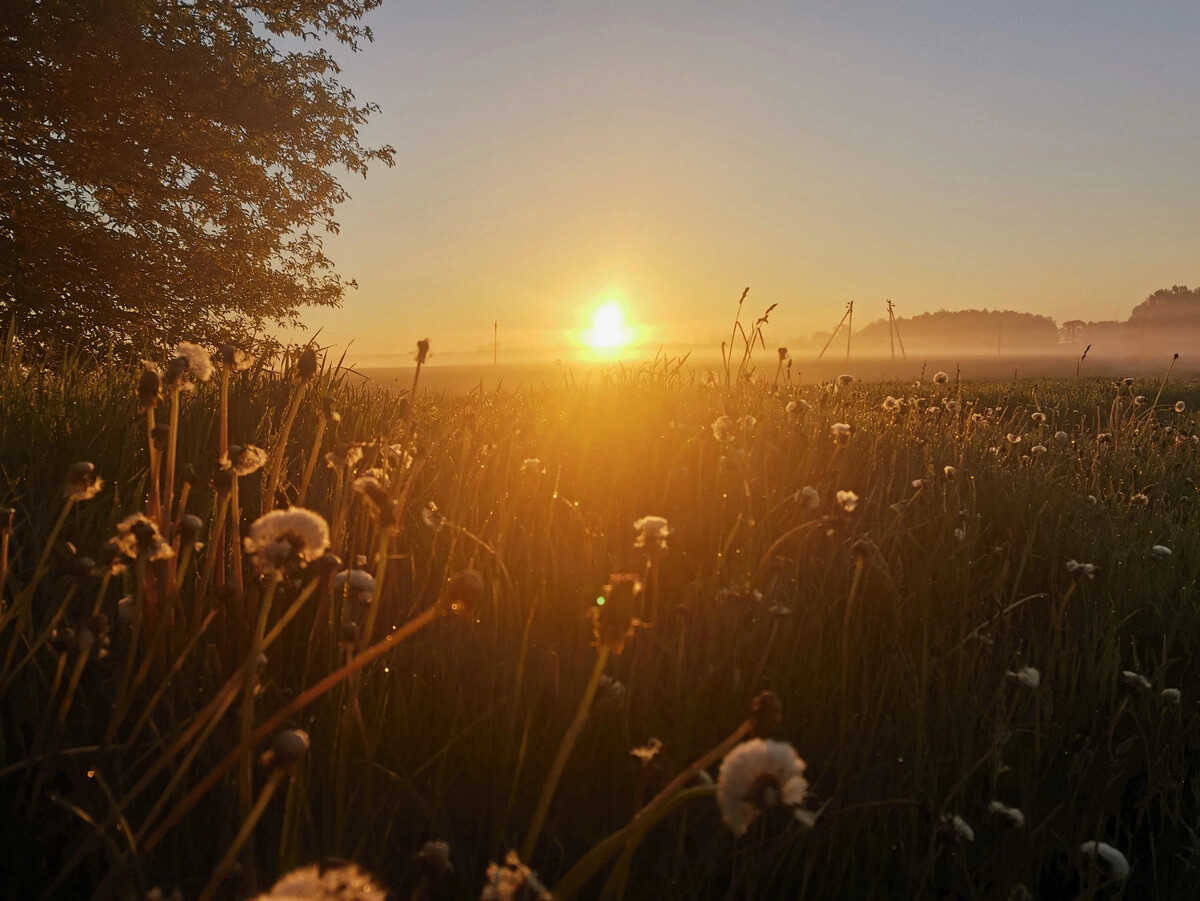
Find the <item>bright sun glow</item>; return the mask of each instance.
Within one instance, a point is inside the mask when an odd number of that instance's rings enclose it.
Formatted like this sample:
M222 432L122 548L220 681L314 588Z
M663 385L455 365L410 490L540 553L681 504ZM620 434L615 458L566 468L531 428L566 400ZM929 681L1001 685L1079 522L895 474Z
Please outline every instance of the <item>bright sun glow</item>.
M624 314L619 304L615 302L606 302L594 313L592 328L584 333L583 338L584 343L595 351L612 351L628 346L633 340L632 332L625 322Z

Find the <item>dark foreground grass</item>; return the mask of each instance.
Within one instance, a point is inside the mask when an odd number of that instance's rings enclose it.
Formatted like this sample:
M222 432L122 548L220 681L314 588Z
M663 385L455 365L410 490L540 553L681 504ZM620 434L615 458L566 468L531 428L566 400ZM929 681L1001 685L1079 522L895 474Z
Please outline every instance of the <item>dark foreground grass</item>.
M88 897L95 891L135 899L156 884L198 898L265 789L261 815L215 897L245 898L295 866L329 856L353 859L401 897L478 897L488 862L531 843L529 862L551 888L679 773L739 728L755 695L768 688L783 701L775 738L792 743L809 765L811 829L774 807L736 838L701 782L632 842L624 834L590 880L568 877L580 897L820 898L1195 897L1200 749L1196 499L1198 386L1127 385L1098 380L804 386L746 381L729 387L670 361L538 391L406 398L351 385L326 368L308 384L257 369L230 374L229 442L276 450L293 398L297 409L280 464L276 507L295 502L329 394L342 418L327 419L305 505L328 519L342 568L328 561L261 574L247 558L239 593L232 542L214 534L231 506L218 469L220 375L180 396L176 499L192 463L186 509L203 521L195 552L164 526L176 558L104 567L101 546L152 495L145 412L138 409L136 369L69 363L51 370L24 365L11 345L0 371L0 506L14 507L0 636L0 784L4 898ZM639 577L638 627L623 649L594 647L591 609L620 572ZM271 740L253 740L279 711L312 745L282 776L259 758ZM41 572L37 564L61 516L69 466L90 460L106 485L68 508ZM242 535L263 511L271 463L237 480ZM545 786L601 653L603 673L557 785ZM394 529L350 485L373 467L397 511ZM635 546L634 520L651 513L670 521L666 553ZM413 855L431 838L448 841L454 874L434 877ZM1090 840L1114 845L1132 865L1126 881L1080 850ZM361 600L333 586L346 566L371 571L378 583ZM81 642L94 609L108 618L110 649ZM481 574L482 595L445 588L463 571ZM663 748L646 766L628 752L654 737ZM550 800L539 836L527 835L542 795ZM335 676L373 646L380 652L353 675ZM988 809L993 801L1022 811L1023 827ZM1010 674L1036 667L1040 687L1028 688ZM327 467L325 452L352 463Z

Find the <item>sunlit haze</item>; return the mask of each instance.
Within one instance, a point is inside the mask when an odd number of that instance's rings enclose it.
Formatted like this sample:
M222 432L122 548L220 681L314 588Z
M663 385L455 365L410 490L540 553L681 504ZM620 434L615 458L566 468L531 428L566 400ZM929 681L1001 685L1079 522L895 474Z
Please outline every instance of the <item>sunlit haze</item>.
M357 55L340 52L346 85L381 108L367 128L366 139L396 146L396 166L347 183L353 198L338 210L341 232L326 245L338 269L359 282L339 310L312 310L305 322L367 364L409 360L415 338L430 337L436 362L491 360L494 325L501 359L583 357L604 341L579 341L605 292L618 284L640 331L629 354L661 346L717 346L745 285L755 314L775 302L769 336L779 341L833 327L850 299L863 323L883 315L886 297L903 316L939 308L988 307L1044 313L1055 318L1121 318L1157 287L1200 281L1200 178L1194 156L1200 141L1200 4L1091 2L848 4L413 4L390 1L367 17L376 39Z

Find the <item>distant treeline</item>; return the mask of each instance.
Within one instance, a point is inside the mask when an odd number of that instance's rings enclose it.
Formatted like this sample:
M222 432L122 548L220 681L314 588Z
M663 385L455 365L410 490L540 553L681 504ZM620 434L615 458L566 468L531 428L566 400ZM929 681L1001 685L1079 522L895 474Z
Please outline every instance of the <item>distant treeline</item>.
M1186 343L1200 341L1200 290L1178 285L1156 291L1134 308L1127 320L1094 321L1070 320L1059 325L1049 316L1010 310L941 310L909 317L896 317L894 330L885 317L855 329L852 336L852 351L857 355L886 355L892 352L923 353L942 352L1002 354L1065 351L1076 345L1094 345L1106 353L1127 354L1178 352ZM790 341L789 346L807 353L821 350L833 333L826 331ZM829 352L844 352L846 337L844 329L835 337Z

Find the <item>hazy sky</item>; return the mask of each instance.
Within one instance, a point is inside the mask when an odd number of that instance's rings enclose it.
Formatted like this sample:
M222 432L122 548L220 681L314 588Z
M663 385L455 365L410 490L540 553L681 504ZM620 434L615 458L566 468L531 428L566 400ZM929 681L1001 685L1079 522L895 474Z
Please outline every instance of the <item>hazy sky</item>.
M727 328L743 286L752 312L776 302L772 333L781 339L833 326L851 298L864 320L877 318L889 296L903 315L944 307L1016 308L1068 318L1120 318L1156 287L1200 282L1200 2L1026 1L887 3L385 3L367 18L377 39L356 56L339 49L347 86L383 107L366 132L368 141L396 146L396 166L347 183L353 198L338 211L342 232L327 245L340 270L360 283L338 311L314 311L307 320L364 362L377 353L409 356L415 339L428 336L444 356L489 344L494 320L500 320L501 353L521 346L561 356L602 298L620 295L650 343L704 341Z

